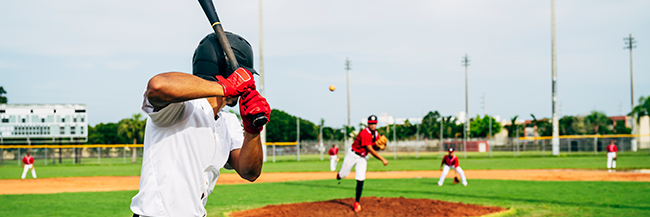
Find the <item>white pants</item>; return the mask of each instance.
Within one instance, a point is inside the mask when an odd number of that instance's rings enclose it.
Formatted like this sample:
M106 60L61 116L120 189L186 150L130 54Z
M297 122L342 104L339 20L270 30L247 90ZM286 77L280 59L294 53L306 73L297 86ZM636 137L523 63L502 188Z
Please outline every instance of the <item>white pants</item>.
M438 185L441 186L443 185L445 178L447 175L451 167L445 164L444 166L443 164L443 170L440 178L438 182ZM456 172L460 175L462 184L465 186L467 186L467 181L464 172L460 166L459 166L455 168Z
M32 176L33 178L37 178L37 176L35 170L34 168L33 170L33 164L26 164L25 166L24 164L24 169L22 175L21 174L21 179L24 179L25 178L28 171L29 170L31 169Z
M356 154L350 149L349 149L346 154L341 168L339 172L339 177L344 178L350 173L353 166L355 166L355 179L359 181L364 181L366 178L367 164L368 156L362 157Z
M330 169L331 171L335 171L337 166L337 157L338 159L337 155L330 155Z
M617 155L616 156L616 152L608 152L607 155L607 167L608 169L613 168L615 169L616 167L616 161L614 159Z

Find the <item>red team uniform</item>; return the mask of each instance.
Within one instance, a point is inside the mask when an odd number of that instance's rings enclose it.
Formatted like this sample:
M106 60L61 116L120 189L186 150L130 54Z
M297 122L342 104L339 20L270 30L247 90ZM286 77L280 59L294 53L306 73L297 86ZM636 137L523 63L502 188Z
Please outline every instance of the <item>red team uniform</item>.
M379 137L379 133L376 131L374 131L374 136L373 134L369 128L365 128L365 129L361 131L357 137L355 139L352 145L352 151L356 154L362 157L367 157L368 153L367 149L364 147L369 146L373 146L376 139L377 138Z
M339 150L338 147L334 146L335 147L330 148L328 152L328 153L330 157L330 169L331 171L335 171L337 166L338 159L338 155L337 155Z
M34 167L33 168L34 159L30 154L28 151L27 154L22 160L24 169L22 175L21 174L21 179L24 179L26 176L27 172L31 169L32 176L33 178L37 178L37 176Z
M450 169L453 169L460 175L463 186L467 186L467 181L464 172L460 166L459 165L459 160L457 156L451 154L455 151L451 147L449 150L449 155L445 155L442 160L441 165L442 169L442 173L437 185L441 186L443 185L445 178L448 173Z
M613 140L610 140L610 144L606 147L607 152L607 167L609 172L612 172L612 169L615 169L616 167L617 153L618 149L616 145L614 144Z

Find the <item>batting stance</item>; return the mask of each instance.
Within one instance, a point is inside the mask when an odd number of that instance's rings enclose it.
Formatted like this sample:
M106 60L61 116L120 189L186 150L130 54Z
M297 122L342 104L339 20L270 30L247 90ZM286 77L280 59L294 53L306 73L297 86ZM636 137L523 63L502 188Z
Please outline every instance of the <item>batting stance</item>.
M357 181L355 202L353 208L355 212L359 212L361 209L360 200L363 188L363 184L366 176L368 153L372 154L376 158L382 161L385 167L388 163L387 160L378 154L376 150L384 150L387 140L385 136L380 136L376 130L377 124L377 118L375 115L371 115L368 119L368 127L359 132L351 147L345 155L343 164L340 170L337 174L337 180L344 178L350 173L353 166L355 166L355 178Z
M21 176L21 179L24 179L26 176L28 171L31 170L32 177L35 179L37 177L34 166L33 167L34 159L31 155L30 151L28 151L27 150L26 155L22 160L23 168L24 168L23 172Z
M335 171L337 167L337 162L339 161L338 154L339 149L338 148L336 144L334 144L333 143L332 148L330 148L328 152L330 159L330 167L331 171Z
M440 168L442 172L441 176L438 182L438 185L441 186L443 185L445 178L451 168L453 167L458 174L460 175L462 183L465 187L468 184L464 172L460 166L459 165L459 161L457 157L458 156L453 155L454 150L453 148L449 148L449 154L444 157L443 158Z
M612 170L613 168L615 172L616 167L617 153L618 149L616 145L614 144L614 140L610 140L610 144L606 147L607 151L607 164L608 172L612 172Z
M243 66L233 71L227 70L223 53L213 33L203 39L196 50L193 60L193 75L177 72L162 73L150 78L144 96L142 110L148 114L144 138L144 152L139 191L132 199L130 207L135 216L208 216L204 206L219 176L219 170L227 163L243 178L252 182L258 178L261 172L263 156L259 133L262 127L252 126L252 115L260 113L270 118L270 108L265 99L255 90L252 48L244 38L228 32L228 38L239 62ZM220 110L227 104L235 106L238 98L242 123L234 115Z

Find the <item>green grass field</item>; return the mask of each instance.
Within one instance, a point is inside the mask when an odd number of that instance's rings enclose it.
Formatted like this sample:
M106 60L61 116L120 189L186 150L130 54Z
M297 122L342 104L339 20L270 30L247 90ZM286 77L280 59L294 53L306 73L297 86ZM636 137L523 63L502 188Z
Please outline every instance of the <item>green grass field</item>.
M476 157L460 158L460 162L464 170L483 169L552 169L561 168L584 169L605 169L606 163L605 155L593 156L593 153L580 153L572 156L548 157L496 157L492 158ZM61 164L44 166L37 162L35 166L39 178L60 177L103 176L136 176L140 174L141 158L134 164L130 164L130 158L125 165L122 158L108 158L102 160L101 167L94 159L83 159L81 165ZM393 160L393 156L388 153L384 153L390 164L384 168L379 160L369 159L369 171L395 171L418 170L438 170L440 163L437 153L423 153L417 159L412 154L408 158L403 152L397 160ZM296 172L319 171L329 171L329 163L327 159L320 161L320 155L301 155L301 162L296 162L295 156L287 156L277 157L274 164L269 158L263 167L263 172ZM644 152L627 152L619 155L617 166L619 170L650 168L650 155ZM9 163L5 162L5 166L0 167L0 179L15 179L20 177L22 170L16 163ZM223 170L224 173L231 173L234 171Z
M650 216L650 182L599 182L469 180L469 186L465 187L451 184L449 179L443 188L436 185L436 179L400 179L366 180L363 196L427 198L458 202L506 207L516 209L514 216ZM225 212L260 207L272 204L318 201L340 198L349 198L354 196L354 180L345 179L339 186L334 180L305 181L276 183L260 183L236 185L218 185L209 200L207 208L211 216L220 216ZM18 195L0 195L0 216L130 216L129 203L137 191L117 191L113 192L96 192ZM516 158L507 156L503 153L496 153L494 158L472 155L465 159L458 153L462 167L466 170L479 169L548 169L555 168L604 169L606 160L603 153L593 157L593 153L575 153L570 156L550 157L542 157L532 154L523 154ZM102 159L101 166L91 159L82 159L82 165L63 164L59 165L36 165L39 178L50 177L107 176L139 176L141 161L131 165L129 158L125 165L122 158L113 159ZM437 153L423 153L416 159L413 153L400 153L397 160L393 160L393 153L383 153L391 163L385 167L377 160L373 159L369 160L369 171L436 170L440 164ZM275 163L270 161L264 164L263 172L329 171L328 160L320 161L320 155L302 155L300 163L295 161L295 156L278 156ZM645 152L626 152L619 155L618 170L631 169L650 168L650 156ZM19 177L22 170L17 164L9 164L5 160L5 166L0 167L0 179L14 179Z
M443 187L436 186L437 179L402 179L366 180L363 196L426 198L467 203L506 207L516 209L514 216L650 216L650 202L647 195L650 195L650 184L637 182L559 182L480 180L470 180L470 184L466 187L451 184L451 180L447 180ZM214 194L210 196L207 208L210 216L222 216L223 212L260 207L272 204L319 201L340 198L349 198L354 196L355 180L345 180L339 185L333 180L227 185L217 185ZM113 192L68 193L36 195L0 195L0 216L130 216L129 203L136 191L117 191Z

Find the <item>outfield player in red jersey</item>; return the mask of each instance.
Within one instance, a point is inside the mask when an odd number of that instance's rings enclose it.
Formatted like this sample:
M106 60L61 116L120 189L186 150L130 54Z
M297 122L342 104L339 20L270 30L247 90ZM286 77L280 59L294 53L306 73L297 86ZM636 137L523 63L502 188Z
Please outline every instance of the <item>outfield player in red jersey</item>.
M459 165L459 161L457 157L458 156L453 155L454 150L455 149L451 148L448 150L449 154L444 157L443 158L440 168L442 172L441 176L438 182L438 185L441 186L443 185L445 178L451 168L453 167L457 173L461 176L462 184L467 187L467 181L464 172L460 166Z
M34 160L35 159L31 156L30 151L27 151L26 155L22 160L24 170L21 176L21 179L24 179L26 176L27 172L31 169L32 176L34 179L37 178L37 177L34 166L33 167Z
M377 138L379 138L379 134L376 130L378 120L375 115L371 115L368 119L368 127L359 132L350 149L346 153L343 164L340 170L337 174L337 180L344 178L350 173L353 166L355 166L355 178L357 181L355 202L353 208L355 212L359 212L361 209L360 200L363 187L363 183L366 177L367 163L369 153L381 161L385 167L388 163L388 161L377 153L377 152L373 147Z
M610 140L610 144L606 147L608 153L607 154L607 164L608 172L612 172L612 170L613 168L615 172L616 165L617 155L618 147L614 144L614 140Z
M331 171L335 171L337 166L337 162L339 161L338 154L339 149L338 148L336 144L334 144L333 143L332 148L329 149L328 153L330 157L330 167Z

